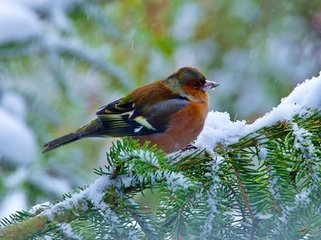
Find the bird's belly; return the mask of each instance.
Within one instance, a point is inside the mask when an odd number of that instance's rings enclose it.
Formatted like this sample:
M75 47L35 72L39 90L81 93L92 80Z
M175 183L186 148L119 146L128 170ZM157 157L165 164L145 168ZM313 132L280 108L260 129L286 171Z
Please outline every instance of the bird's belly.
M207 115L207 105L198 103L200 105L192 105L178 112L173 119L169 122L169 128L165 132L154 134L134 137L142 144L147 141L168 153L174 152L186 147L190 143L195 140L202 130L204 125L205 119Z

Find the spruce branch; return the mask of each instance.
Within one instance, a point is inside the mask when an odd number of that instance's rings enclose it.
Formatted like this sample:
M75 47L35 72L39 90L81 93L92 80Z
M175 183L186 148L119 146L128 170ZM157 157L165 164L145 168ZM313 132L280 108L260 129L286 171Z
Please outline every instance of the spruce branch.
M242 236L251 239L259 237L274 237L281 238L285 236L300 237L310 234L317 235L320 226L313 223L321 221L319 215L321 207L318 200L320 196L320 173L321 153L320 149L321 111L309 110L304 114L298 115L289 121L278 122L272 126L262 128L241 138L238 142L227 145L221 144L216 147L214 152L198 149L188 149L177 154L168 155L147 144L141 147L136 141L129 139L114 144L107 155L106 167L95 170L99 177L93 184L72 194L66 195L64 200L56 204L44 207L33 213L3 221L0 236L5 239L27 239L43 236L64 236L64 230L70 228L78 235L88 240L94 236L123 239L136 238L158 239L164 237L172 237L177 238L197 236L202 232L204 238L223 237L229 239ZM133 200L135 195L147 189L159 189L161 194L161 202L157 212L149 212ZM84 231L84 226L89 229Z

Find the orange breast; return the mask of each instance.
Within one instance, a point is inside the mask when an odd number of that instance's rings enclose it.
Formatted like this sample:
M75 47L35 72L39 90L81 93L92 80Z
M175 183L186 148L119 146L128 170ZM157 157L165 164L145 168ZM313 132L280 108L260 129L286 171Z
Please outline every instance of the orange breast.
M208 106L207 101L203 102L192 102L186 107L174 114L169 123L168 129L163 133L135 137L142 144L146 141L150 141L153 145L157 145L158 148L163 149L167 153L175 152L185 147L197 137L202 130L204 125L205 120L208 112Z

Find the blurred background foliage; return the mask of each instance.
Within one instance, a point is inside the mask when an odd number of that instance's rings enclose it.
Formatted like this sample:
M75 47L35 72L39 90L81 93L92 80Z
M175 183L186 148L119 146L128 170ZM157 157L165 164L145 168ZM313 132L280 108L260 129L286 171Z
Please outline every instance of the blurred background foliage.
M317 74L321 69L321 2L317 0L276 1L240 0L209 0L199 1L153 0L94 1L76 0L64 1L0 0L0 116L0 218L7 215L12 211L46 201L52 201L65 192L88 183L95 178L93 169L105 163L105 153L111 140L84 140L43 155L40 148L45 142L75 129L94 118L97 108L128 93L133 88L167 76L181 66L196 66L209 78L222 85L211 94L211 109L228 112L236 119L246 119L250 121L270 110L300 82Z

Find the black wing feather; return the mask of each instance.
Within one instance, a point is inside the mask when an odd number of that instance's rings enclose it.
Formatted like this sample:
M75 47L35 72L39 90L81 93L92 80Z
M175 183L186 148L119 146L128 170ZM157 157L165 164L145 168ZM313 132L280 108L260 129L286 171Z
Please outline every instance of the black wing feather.
M134 106L133 105L134 103L132 102L120 103L123 98L121 98L102 107L96 112L96 115L100 115L111 114L120 114L128 111L132 111Z
M97 130L96 135L105 135L117 137L130 136L137 136L146 135L164 132L168 127L169 118L173 115L172 114L177 112L187 105L189 101L185 98L179 97L174 97L176 98L166 100L158 103L148 108L143 112L136 108L134 101L128 101L124 103L121 102L121 98L99 109L96 114L101 124L101 128ZM138 118L146 120L147 124L143 122L138 121Z

